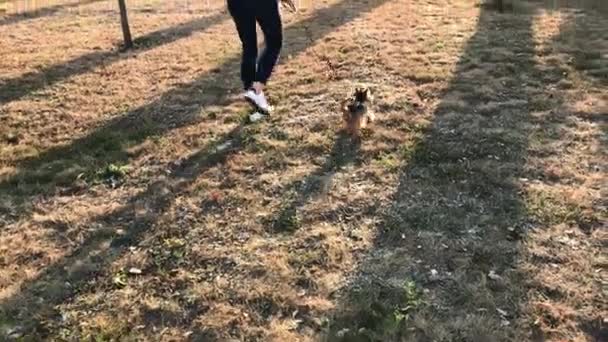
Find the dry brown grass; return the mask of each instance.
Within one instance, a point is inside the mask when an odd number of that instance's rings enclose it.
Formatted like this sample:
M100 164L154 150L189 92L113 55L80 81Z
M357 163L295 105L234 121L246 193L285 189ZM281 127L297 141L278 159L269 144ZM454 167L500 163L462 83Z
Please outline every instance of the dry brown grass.
M0 205L0 340L21 337L25 340L300 341L599 341L607 339L606 187L608 19L600 2L516 1L507 13L468 0L405 0L329 1L305 4L301 13L286 15L286 50L268 93L278 108L269 121L246 125L247 106L237 101L239 45L231 23L221 5L185 11L177 0L156 4L137 3L130 12L137 49L121 53L116 13L103 2L91 2L76 12L70 1L26 16L7 13L0 23ZM359 145L340 135L339 101L358 83L367 83L374 90L378 120Z

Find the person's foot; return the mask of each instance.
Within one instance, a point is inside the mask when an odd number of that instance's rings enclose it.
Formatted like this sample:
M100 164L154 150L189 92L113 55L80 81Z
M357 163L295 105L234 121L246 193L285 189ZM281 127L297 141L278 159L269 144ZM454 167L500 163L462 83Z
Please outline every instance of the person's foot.
M264 114L256 111L256 112L253 113L249 115L248 120L249 118L249 123L255 123L264 119L269 116L266 114Z
M257 91L253 89L249 89L251 90L246 91L244 95L247 100L258 109L263 112L265 113L269 113L270 111L270 107L266 98L263 92L264 91Z

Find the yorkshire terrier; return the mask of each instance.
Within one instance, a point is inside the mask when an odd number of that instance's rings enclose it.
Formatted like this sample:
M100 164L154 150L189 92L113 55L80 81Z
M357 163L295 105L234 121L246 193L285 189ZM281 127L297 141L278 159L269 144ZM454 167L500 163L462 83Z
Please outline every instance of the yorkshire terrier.
M366 128L368 124L372 123L375 119L375 116L371 108L373 98L369 88L356 88L352 95L343 100L341 107L343 114L344 128L347 134L348 134L355 138L360 138L361 129Z

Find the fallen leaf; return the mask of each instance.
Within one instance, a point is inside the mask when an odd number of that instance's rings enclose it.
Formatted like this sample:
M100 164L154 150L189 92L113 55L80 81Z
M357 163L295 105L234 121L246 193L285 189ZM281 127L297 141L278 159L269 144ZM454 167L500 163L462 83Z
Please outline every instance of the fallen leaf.
M337 337L342 338L348 333L350 332L350 329L346 328L339 330L336 335Z
M123 288L126 287L127 283L127 277L125 273L121 269L113 278L113 284L119 288Z
M232 145L232 141L228 141L216 147L216 151L219 152L221 152L231 147Z
M135 274L137 275L142 274L142 270L137 268L130 268L129 271L130 274Z
M502 277L496 273L495 272L494 270L491 270L488 275L488 279L489 278L496 281L502 280Z

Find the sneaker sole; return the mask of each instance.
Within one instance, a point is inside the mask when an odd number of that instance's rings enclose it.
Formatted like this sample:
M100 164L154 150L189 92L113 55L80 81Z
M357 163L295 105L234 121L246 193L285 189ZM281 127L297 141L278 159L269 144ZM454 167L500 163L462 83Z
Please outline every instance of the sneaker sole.
M270 113L270 110L267 108L265 109L259 106L252 98L245 96L245 99L249 104L253 106L255 110L259 111L267 115L271 114Z

